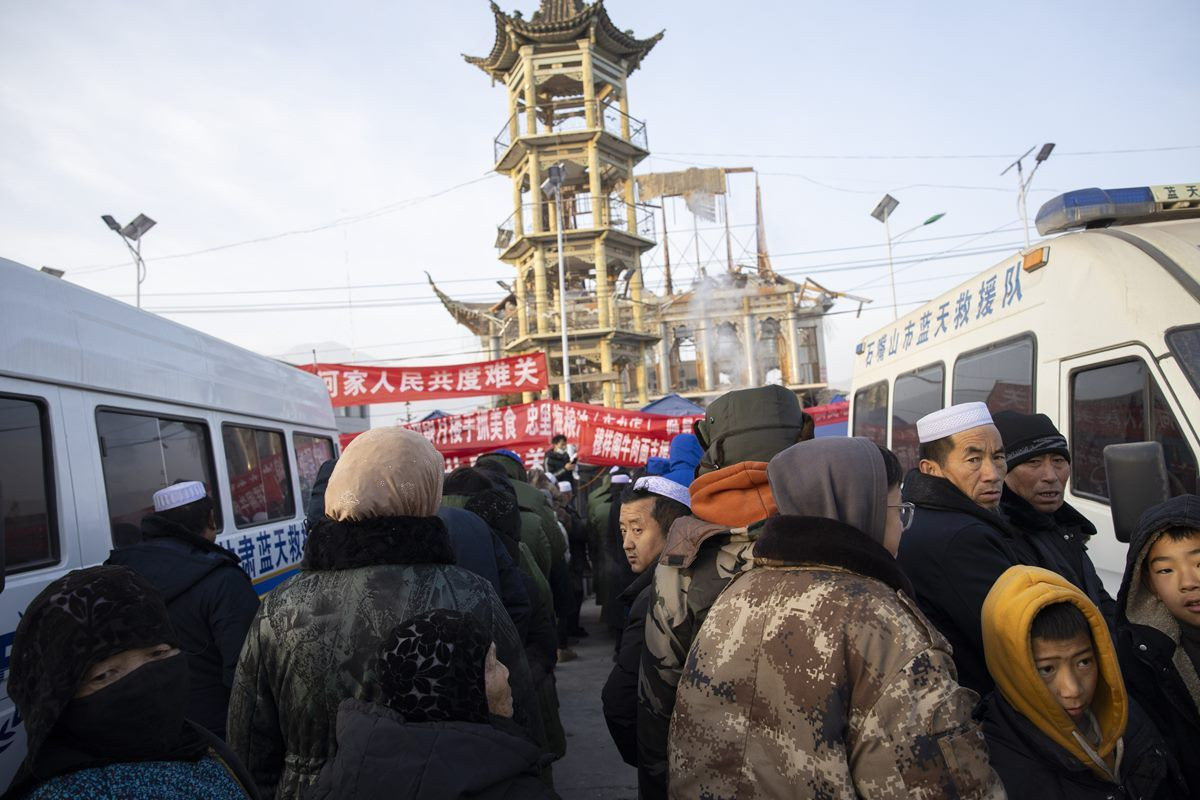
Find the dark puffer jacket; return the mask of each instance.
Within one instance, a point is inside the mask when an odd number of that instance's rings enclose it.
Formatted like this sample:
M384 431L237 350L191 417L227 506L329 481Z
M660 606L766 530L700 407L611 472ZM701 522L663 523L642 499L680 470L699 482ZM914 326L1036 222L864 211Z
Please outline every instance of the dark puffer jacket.
M625 763L636 767L638 763L637 714L638 708L638 684L640 664L645 643L645 624L653 589L654 569L646 569L618 596L622 606L626 611L626 624L618 643L615 662L602 691L603 712L611 736Z
M1053 514L1042 513L1006 485L1003 490L1001 514L1019 530L1036 538L1048 549L1058 553L1059 573L1083 592L1097 606L1112 631L1115 625L1116 602L1107 592L1088 554L1087 543L1096 533L1096 527L1069 503L1065 503Z
M536 777L549 759L509 721L495 717L492 724L457 722L407 723L401 714L381 705L346 699L339 708L337 723L338 752L325 766L307 800L389 800L394 797L409 800L455 800L460 797L475 800L535 800L558 797Z
M998 577L1013 565L1029 565L1051 570L1070 580L1072 573L1055 547L1041 537L1026 534L998 514L975 503L947 480L913 470L905 476L903 499L916 505L915 519L900 541L897 560L912 582L919 607L951 644L959 682L983 695L991 691L994 685L984 660L980 613L987 595Z
M519 636L489 582L456 566L444 524L437 517L383 517L360 522L320 521L310 534L300 572L265 597L243 649L231 698L228 735L231 747L248 770L264 797L297 798L315 781L327 758L336 750L335 730L338 705L347 698L375 701L378 688L371 675L382 639L397 623L438 607L474 615L496 644L498 659L509 668L516 720L536 742L544 740L541 722Z
M1128 693L1139 702L1163 736L1179 762L1192 797L1200 797L1200 687L1200 676L1180 643L1180 626L1148 587L1143 563L1149 550L1161 532L1170 527L1183 527L1200 530L1200 497L1183 494L1153 508L1143 516L1129 543L1126 570L1118 597L1117 634L1116 646Z
M259 599L249 578L239 566L239 558L223 548L191 533L187 529L160 516L150 515L142 520L143 542L113 551L106 563L130 568L147 580L162 596L188 661L190 684L189 718L220 737L225 738L227 709L238 659L252 620L259 607Z
M1167 752L1162 739L1142 710L1131 701L1123 740L1124 748L1119 771L1120 785L1104 781L1076 757L1051 740L998 694L993 692L981 705L976 714L981 717L984 734L987 740L990 763L999 775L1009 797L1045 800L1114 800L1119 797L1134 800L1182 800L1185 796L1174 760Z

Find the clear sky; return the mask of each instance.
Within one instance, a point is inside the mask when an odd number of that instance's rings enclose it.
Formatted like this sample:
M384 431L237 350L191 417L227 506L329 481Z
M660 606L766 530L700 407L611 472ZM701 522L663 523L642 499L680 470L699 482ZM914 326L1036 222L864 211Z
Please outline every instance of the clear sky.
M477 359L478 342L445 314L424 282L424 270L462 299L496 299L512 271L494 258L495 226L512 212L508 180L490 173L493 139L505 121L504 91L459 55L488 53L495 28L486 2L123 2L7 1L0 10L0 257L67 270L68 281L132 302L135 276L123 246L98 218L108 212L124 223L141 211L159 221L143 242L149 273L143 287L143 306L259 352L304 361L311 343L342 343L355 351L323 349L321 360L392 359L429 363ZM1200 94L1192 65L1200 6L1193 2L831 3L608 0L613 22L644 37L665 28L667 34L629 81L632 114L647 122L652 155L638 171L678 169L688 165L755 166L760 172L773 265L786 275L876 299L861 318L843 301L829 318L828 365L832 383L848 386L853 343L891 318L882 226L868 214L885 191L901 200L892 225L897 233L940 211L946 218L907 237L896 248L900 305L929 299L1002 258L1020 243L1014 176L998 174L1018 154L1050 140L1059 146L1034 179L1029 212L1060 191L1196 180L1200 175ZM734 222L747 222L748 184L735 185ZM651 285L662 275L653 251L645 268ZM531 14L537 2L501 3Z

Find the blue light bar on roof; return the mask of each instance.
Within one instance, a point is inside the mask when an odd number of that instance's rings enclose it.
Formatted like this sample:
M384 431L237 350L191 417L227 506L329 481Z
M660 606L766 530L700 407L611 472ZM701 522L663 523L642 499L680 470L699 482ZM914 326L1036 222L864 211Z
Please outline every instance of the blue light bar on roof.
M1125 218L1147 217L1153 215L1157 208L1154 194L1148 186L1106 190L1091 188L1069 192L1054 198L1043 205L1037 215L1035 224L1040 235L1047 235L1085 226L1098 226Z

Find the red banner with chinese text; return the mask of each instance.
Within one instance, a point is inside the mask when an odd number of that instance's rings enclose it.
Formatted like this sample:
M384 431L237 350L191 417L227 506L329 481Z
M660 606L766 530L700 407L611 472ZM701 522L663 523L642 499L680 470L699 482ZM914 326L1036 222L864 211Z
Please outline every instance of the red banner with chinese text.
M514 450L528 467L542 465L552 435L561 433L577 446L579 461L600 466L641 466L652 456L667 456L670 440L680 432L691 432L692 422L701 416L671 417L583 404L554 401L539 401L412 423L408 427L425 435L446 459L448 470L471 463L478 455L498 449Z
M334 407L505 394L528 391L540 391L548 386L548 371L545 354L537 353L469 364L410 367L378 367L320 363L313 365L298 365L300 369L316 374L324 380Z

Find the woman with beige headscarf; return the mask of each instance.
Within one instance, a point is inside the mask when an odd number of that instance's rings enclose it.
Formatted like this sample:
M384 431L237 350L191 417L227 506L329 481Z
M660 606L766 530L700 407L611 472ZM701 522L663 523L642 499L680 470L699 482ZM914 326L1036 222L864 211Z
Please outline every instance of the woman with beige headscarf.
M346 698L375 702L373 673L382 638L401 621L435 609L457 610L475 617L496 644L498 658L509 667L516 720L535 741L542 742L539 716L520 639L495 591L485 579L457 567L446 528L436 514L442 491L444 459L422 435L399 427L373 429L353 440L337 463L326 489L326 516L312 525L299 573L264 597L243 649L231 696L228 741L253 775L264 797L299 798L314 781L336 747L335 728L338 704Z

